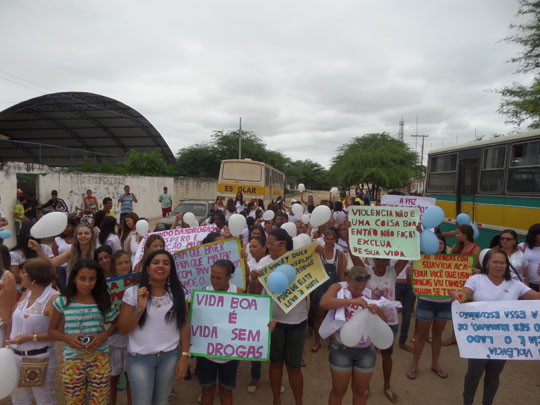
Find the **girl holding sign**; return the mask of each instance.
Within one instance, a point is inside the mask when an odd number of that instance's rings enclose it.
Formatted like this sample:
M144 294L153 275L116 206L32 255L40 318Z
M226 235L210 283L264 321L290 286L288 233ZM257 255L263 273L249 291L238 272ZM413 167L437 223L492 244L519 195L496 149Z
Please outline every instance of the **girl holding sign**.
M135 405L166 404L175 378L179 382L186 374L188 366L190 335L188 311L185 299L185 292L176 272L174 259L170 253L164 250L156 250L149 254L143 263L140 284L127 289L124 294L118 322L120 333L128 336L128 350L129 354L127 368L130 380L132 398Z
M479 301L516 300L521 299L540 300L540 294L518 281L511 278L510 265L507 255L502 250L495 248L486 254L482 264L481 274L474 275L467 280L462 290L451 292L451 299L465 302L469 300ZM485 371L484 384L483 403L488 405L492 403L498 388L500 374L504 367L506 360L481 359L468 359L468 369L465 379L463 396L465 405L472 404L480 380Z
M371 277L364 267L354 266L350 271L345 281L332 284L322 298L320 303L322 308L329 310L335 310L335 318L343 318L343 321L334 332L329 357L332 380L332 388L329 399L329 405L340 405L347 390L352 376L353 404L366 404L368 388L376 362L376 349L368 338L359 342L354 348L343 345L341 338L341 328L353 315L356 311L367 309L378 316L386 322L386 317L383 311L375 304L368 305L364 298L371 298L371 291L366 287ZM337 316L341 312L342 317Z
M199 383L202 388L201 405L209 405L213 404L214 394L216 386L217 380L219 380L219 391L221 404L226 405L232 405L233 401L233 396L232 391L236 386L236 375L239 363L239 360L229 360L213 358L198 357L198 371ZM212 266L210 279L211 285L207 286L205 290L237 293L245 292L230 282L235 270L235 265L229 260L225 260L221 259L216 261Z
M159 250L165 250L165 242L162 236L157 234L151 234L147 239L144 246L143 252L143 256L140 262L135 265L134 272L136 273L141 271L141 267L149 255L153 252Z

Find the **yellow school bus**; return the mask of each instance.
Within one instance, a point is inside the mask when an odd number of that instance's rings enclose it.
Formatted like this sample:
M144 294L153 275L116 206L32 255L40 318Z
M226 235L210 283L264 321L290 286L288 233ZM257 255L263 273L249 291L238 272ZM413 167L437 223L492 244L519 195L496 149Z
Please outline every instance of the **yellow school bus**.
M238 192L242 192L245 200L253 198L260 199L267 201L274 200L278 197L284 195L285 189L285 175L280 171L264 163L251 160L252 159L229 159L221 161L221 164L218 181L218 195L227 198L235 198Z

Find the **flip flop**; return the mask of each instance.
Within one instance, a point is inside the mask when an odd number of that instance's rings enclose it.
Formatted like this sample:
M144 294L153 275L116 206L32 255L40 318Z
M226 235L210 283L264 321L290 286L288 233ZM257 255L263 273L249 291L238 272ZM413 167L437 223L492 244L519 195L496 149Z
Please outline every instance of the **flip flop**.
M406 344L400 344L399 347L404 350L410 353L414 353L414 349L410 346Z
M441 345L444 346L449 346L457 344L457 342L453 340L450 339L448 340L443 341Z
M311 352L313 353L317 353L321 348L321 344L317 344L319 345L316 345L311 348Z
M398 401L398 397L390 388L383 391L388 400L392 403L397 403Z
M437 369L431 368L432 371L441 378L444 379L448 378L448 374L441 369Z
M406 375L408 379L413 380L417 379L416 378L417 371L415 370L409 369Z

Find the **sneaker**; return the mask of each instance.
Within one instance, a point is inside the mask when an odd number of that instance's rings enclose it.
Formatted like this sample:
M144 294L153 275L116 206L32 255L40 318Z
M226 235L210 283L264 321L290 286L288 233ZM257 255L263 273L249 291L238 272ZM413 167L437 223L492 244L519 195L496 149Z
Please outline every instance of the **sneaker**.
M249 384L247 388L247 392L250 394L254 394L257 390L258 384L258 380L252 380L250 384Z
M285 387L282 385L281 384L280 390L280 394L283 394L285 390Z

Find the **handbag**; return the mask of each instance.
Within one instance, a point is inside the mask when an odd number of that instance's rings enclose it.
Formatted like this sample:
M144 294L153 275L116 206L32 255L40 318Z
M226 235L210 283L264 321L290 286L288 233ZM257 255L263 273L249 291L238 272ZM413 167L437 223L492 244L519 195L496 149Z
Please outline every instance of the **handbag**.
M18 385L20 387L40 387L44 385L45 381L49 357L36 358L30 357L23 357L21 363L19 380Z

